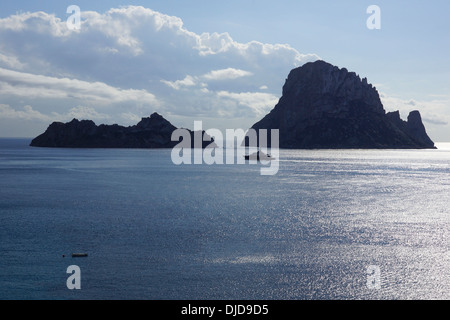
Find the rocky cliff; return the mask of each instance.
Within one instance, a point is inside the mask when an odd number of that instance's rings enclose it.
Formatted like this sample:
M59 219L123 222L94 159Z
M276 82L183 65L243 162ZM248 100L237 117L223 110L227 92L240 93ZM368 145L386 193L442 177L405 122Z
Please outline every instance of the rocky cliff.
M280 148L378 148L434 148L434 144L427 134L418 111L411 112L406 122L401 119L398 112L386 113L380 100L377 90L364 79L344 68L340 69L324 61L316 61L302 66L291 71L283 88L282 97L272 111L261 120L253 125L252 129L279 129L280 137Z
M44 133L33 139L30 145L36 147L54 147L77 148L173 148L179 141L171 141L172 132L177 128L157 113L153 113L150 117L142 119L137 125L126 127L116 125L96 125L92 120L80 120L74 119L69 123L53 122ZM194 133L190 130L192 145L194 140ZM204 148L212 142L203 142Z

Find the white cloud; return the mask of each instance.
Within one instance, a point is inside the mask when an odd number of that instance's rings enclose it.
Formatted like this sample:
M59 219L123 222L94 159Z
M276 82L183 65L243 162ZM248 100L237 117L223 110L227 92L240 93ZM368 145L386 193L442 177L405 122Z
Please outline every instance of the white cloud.
M144 90L129 89L125 90L113 87L101 82L93 82L81 81L76 79L60 78L51 77L20 72L0 68L0 95L15 95L20 97L57 99L66 98L75 99L92 103L98 103L102 104L115 102L134 101L157 105L158 101L154 95Z
M178 90L184 87L190 87L194 86L199 85L204 88L208 86L204 81L221 81L234 80L239 78L253 75L252 73L244 70L237 69L231 68L226 68L228 69L213 70L205 74L198 76L194 76L188 75L182 80L171 81L165 80L161 80L161 82L176 90Z
M250 76L253 75L252 73L244 70L237 69L231 68L226 68L228 69L214 70L202 76L202 78L206 79L207 80L233 80L242 77Z
M8 68L17 69L21 69L25 66L16 58L18 57L5 55L1 53L0 54L0 66L3 66Z
M182 87L184 87L195 86L197 83L197 79L189 75L187 75L183 80L169 81L165 80L161 80L161 82L166 84L170 87L176 90L178 90Z
M0 118L9 119L33 120L48 121L52 118L48 116L43 114L38 111L34 110L31 106L27 105L22 108L22 110L16 110L11 107L8 105L4 104L0 104Z
M250 92L236 93L224 91L217 92L217 97L228 99L235 102L238 106L242 106L250 108L256 116L262 116L269 112L275 105L278 101L278 97L274 95L268 93L254 92Z
M236 117L245 117L249 127L255 122L262 113L274 107L284 81L290 70L302 64L320 58L314 54L302 54L287 44L266 44L256 41L240 44L227 33L207 33L197 34L186 29L181 18L167 15L139 6L117 7L104 12L86 11L81 13L81 29L76 32L68 29L65 20L45 12L23 13L0 19L0 101L7 103L18 112L23 111L20 106L29 105L33 110L53 119L58 115L66 115L79 105L91 108L108 107L108 111L103 111L98 115L84 110L84 115L106 119L112 122L132 121L157 111L166 116L185 117L184 126L192 126L192 119L210 118L226 116L231 121Z
M0 20L0 30L8 30L18 32L23 32L28 31L33 33L48 34L58 37L66 36L72 32L68 29L66 22L57 17L53 14L49 14L41 11L38 12L28 12L9 16Z
M32 120L47 122L54 121L68 121L75 118L77 119L106 120L110 118L110 116L106 114L99 113L94 109L90 107L83 106L79 106L72 108L65 114L61 114L56 112L52 112L51 114L45 114L33 109L29 104L18 110L8 105L4 104L0 104L0 118L9 119Z

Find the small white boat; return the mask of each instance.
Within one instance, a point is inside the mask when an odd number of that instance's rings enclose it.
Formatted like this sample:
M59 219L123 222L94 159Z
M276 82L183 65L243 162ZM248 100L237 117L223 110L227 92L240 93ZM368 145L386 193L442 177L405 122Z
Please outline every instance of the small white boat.
M272 160L276 159L274 158L269 154L267 154L267 155L260 151L257 152L250 155L246 155L244 156L246 160L259 160L257 161L264 160Z
M86 253L72 253L72 257L86 257L89 255Z

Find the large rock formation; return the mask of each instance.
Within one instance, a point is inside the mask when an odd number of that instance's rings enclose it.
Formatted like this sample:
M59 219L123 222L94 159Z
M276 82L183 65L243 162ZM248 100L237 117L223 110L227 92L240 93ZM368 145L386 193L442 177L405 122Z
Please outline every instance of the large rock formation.
M252 129L279 129L280 139L280 148L364 148L368 149L379 148L434 148L434 144L428 136L422 123L421 117L418 111L411 112L406 122L401 119L398 112L386 114L376 89L368 83L366 78L362 79L354 73L337 67L323 61L316 61L302 66L291 71L284 85L282 96L275 108L261 120L253 125Z
M53 122L44 133L33 139L30 145L36 147L54 147L77 148L172 148L180 142L171 140L172 131L178 129L157 113L153 113L149 118L143 118L137 125L126 127L116 125L96 125L92 120L80 120L74 119L69 123ZM192 146L194 139L194 132L190 131ZM203 142L204 148L212 142Z

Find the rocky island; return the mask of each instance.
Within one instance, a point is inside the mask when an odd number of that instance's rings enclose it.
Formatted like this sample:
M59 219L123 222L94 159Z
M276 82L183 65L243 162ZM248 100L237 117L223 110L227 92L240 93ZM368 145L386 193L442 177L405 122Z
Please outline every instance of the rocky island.
M427 134L418 110L410 112L407 121L402 120L398 111L386 113L381 102L378 92L367 80L344 68L342 69L320 60L308 63L291 71L283 87L282 96L274 109L261 120L252 126L257 133L259 129L279 129L279 147L287 149L418 149L435 148L434 143ZM149 118L144 118L136 125L128 127L117 125L97 125L91 120L73 120L67 123L53 122L44 133L32 140L31 146L38 147L93 148L174 148L180 141L171 141L172 134L177 128L157 113L153 113ZM203 149L214 141L202 130ZM189 130L193 147L194 133Z
M416 149L435 148L434 143L428 136L422 121L419 111L412 111L409 115L407 121L401 119L398 111L386 113L380 100L379 95L375 87L368 83L366 78L361 79L358 75L343 68L342 69L320 60L315 62L308 63L291 71L283 87L282 96L274 109L261 120L251 127L257 131L261 129L279 129L279 147L289 149L334 149L338 148L347 149L357 148L362 149Z
M52 123L44 133L33 139L30 145L34 147L73 148L172 148L180 142L178 141L171 141L172 132L177 129L167 120L157 113L153 113L150 117L144 118L136 125L128 127L121 126L116 124L112 125L96 125L92 120L84 120L80 121L75 119L67 123L56 122ZM202 131L204 140L210 140L203 143L203 148L212 143L213 139L208 136L204 136L206 133ZM195 132L188 130L191 134L191 141L194 141L193 136Z

